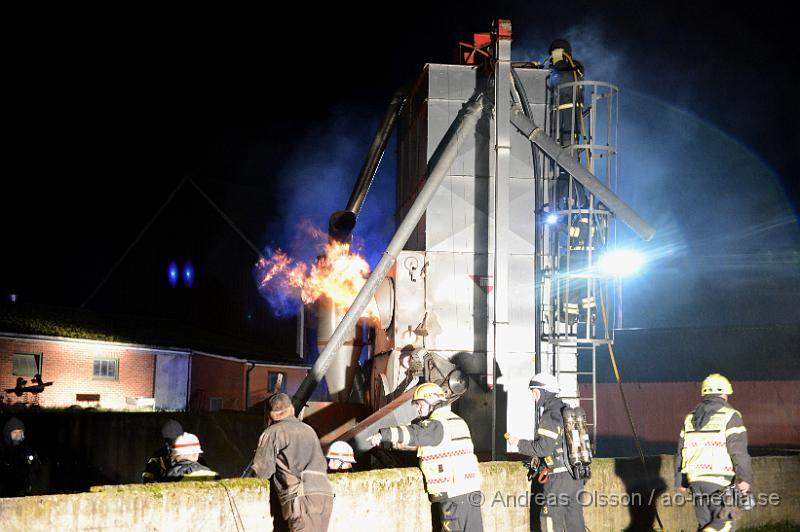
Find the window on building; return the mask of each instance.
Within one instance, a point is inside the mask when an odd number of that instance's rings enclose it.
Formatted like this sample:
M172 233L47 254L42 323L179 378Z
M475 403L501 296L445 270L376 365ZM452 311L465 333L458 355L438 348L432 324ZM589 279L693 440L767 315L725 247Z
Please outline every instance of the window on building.
M97 379L118 380L118 375L119 363L118 359L108 358L95 358L93 365L93 377Z
M12 374L15 376L32 377L41 373L42 353L14 353L12 361Z
M209 400L209 411L212 412L221 411L224 407L224 399L221 397L210 397Z
M274 393L280 391L285 391L287 382L285 372L280 372L268 371L268 393ZM281 383L280 388L278 385L279 378Z

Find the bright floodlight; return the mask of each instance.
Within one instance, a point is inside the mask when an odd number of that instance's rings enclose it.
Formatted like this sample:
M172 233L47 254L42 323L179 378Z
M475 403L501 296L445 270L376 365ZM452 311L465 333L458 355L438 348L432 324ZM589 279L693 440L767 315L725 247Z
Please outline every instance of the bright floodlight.
M552 225L557 223L559 218L558 214L552 213L551 213L546 216L545 221L547 224Z
M599 259L598 267L601 272L607 275L614 276L625 276L633 274L639 270L643 261L641 255L635 251L619 249L607 252Z

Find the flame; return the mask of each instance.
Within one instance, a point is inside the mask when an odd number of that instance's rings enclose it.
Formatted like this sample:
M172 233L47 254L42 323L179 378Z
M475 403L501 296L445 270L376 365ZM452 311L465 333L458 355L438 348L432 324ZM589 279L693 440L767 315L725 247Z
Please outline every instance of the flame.
M261 258L257 264L259 272L259 286L263 290L299 291L300 298L306 304L312 304L322 297L328 297L335 306L337 313L342 315L347 311L369 276L370 268L363 256L352 252L349 244L332 241L325 246L324 253L310 268L306 263L293 259L280 249L276 250L269 258ZM377 318L379 313L373 298L361 317ZM320 230L313 229L314 235L321 234Z

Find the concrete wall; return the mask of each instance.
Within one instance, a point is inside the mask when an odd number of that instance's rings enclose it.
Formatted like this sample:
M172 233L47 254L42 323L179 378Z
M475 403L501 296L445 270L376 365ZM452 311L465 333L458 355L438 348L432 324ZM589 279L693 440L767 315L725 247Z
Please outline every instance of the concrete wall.
M43 380L55 382L38 395L38 405L45 407L65 407L76 404L106 408L121 409L126 408L126 397L153 397L155 352L141 349L129 349L122 345L113 343L65 340L33 339L18 339L0 336L0 389L15 388L17 376L12 375L13 353L41 353L42 358L41 367ZM93 378L93 362L96 357L117 359L119 375L117 380ZM34 394L25 394L21 397L6 393L6 401L12 403L34 401ZM79 403L76 399L76 394L100 394L99 402ZM30 386L31 376L24 376Z
M103 486L90 493L8 499L0 499L0 517L6 528L20 530L100 530L273 530L268 501L268 483L252 479L206 483L164 484L146 486ZM648 529L653 523L653 510L655 505L666 530L696 530L691 505L669 506L664 505L672 491L663 492L665 486L671 485L671 457L648 457L647 463L652 481L645 481L640 462L629 459L602 459L595 461L593 477L585 487L592 500L585 508L586 526L592 530ZM431 510L423 489L422 475L416 467L331 476L336 495L330 531L377 530L384 532L432 529ZM517 462L481 463L484 529L488 531L528 530L530 509L525 469ZM780 498L777 505L763 505L748 513L740 524L750 526L786 520L795 521L800 510L800 490L794 480L800 475L800 456L754 458L756 492ZM619 504L614 501L638 500L639 504ZM651 488L656 488L651 504Z

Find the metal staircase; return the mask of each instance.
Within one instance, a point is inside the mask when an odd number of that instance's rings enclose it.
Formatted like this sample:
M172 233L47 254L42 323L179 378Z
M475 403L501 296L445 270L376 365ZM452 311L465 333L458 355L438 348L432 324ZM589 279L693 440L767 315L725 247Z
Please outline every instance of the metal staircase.
M603 274L600 269L600 257L615 246L614 215L574 178L544 155L537 157L539 174L536 209L539 250L537 258L537 296L540 300L540 366L536 371L550 371L558 378L562 388L562 398L569 404L582 406L589 417L592 443L596 448L597 418L596 372L598 351L607 349L606 331L614 331L620 302L618 281ZM576 159L614 192L616 185L616 133L618 89L609 83L584 81L576 74L573 79L550 88L548 100L548 133ZM590 393L581 394L579 384L590 384ZM603 306L611 311L604 320Z

